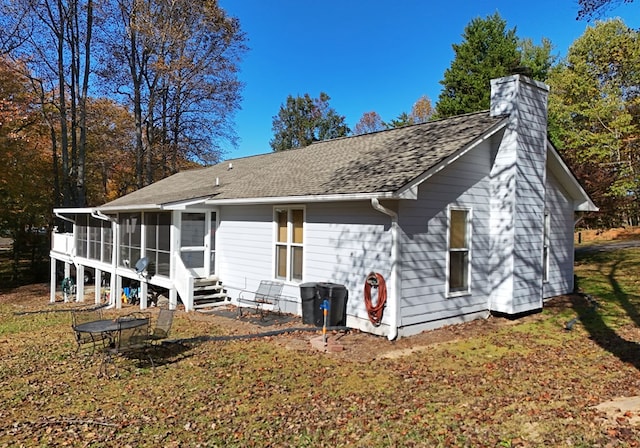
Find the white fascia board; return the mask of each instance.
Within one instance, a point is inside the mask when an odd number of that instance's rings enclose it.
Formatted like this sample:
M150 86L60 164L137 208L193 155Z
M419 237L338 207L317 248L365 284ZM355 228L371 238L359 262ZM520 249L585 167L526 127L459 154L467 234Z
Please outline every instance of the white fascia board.
M367 193L347 194L319 195L295 196L271 197L230 199L211 199L206 201L204 205L258 205L271 204L294 203L338 202L345 201L358 201L365 200L369 201L373 198L382 199L417 199L417 195L415 190L410 189L402 194L394 192Z
M78 207L74 208L55 208L53 209L53 213L57 215L76 214L89 214L93 212L94 208L88 207Z
M456 161L480 144L490 138L505 127L508 122L508 117L506 117L496 124L482 135L435 166L426 171L404 187L399 190L398 194L402 195L406 190L413 189L417 192L417 188L420 184Z
M547 139L547 166L556 177L560 183L567 191L571 196L574 201L574 211L599 211L599 209L593 202L559 154L551 142Z

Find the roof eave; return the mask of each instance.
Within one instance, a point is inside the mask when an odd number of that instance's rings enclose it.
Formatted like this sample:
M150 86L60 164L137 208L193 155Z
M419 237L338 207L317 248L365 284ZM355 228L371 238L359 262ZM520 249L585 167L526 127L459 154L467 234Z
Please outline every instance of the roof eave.
M593 202L587 193L580 184L575 176L571 171L562 158L559 153L551 142L547 139L547 162L551 171L555 174L562 185L572 197L574 206L574 211L587 212L593 212L600 210Z
M417 193L415 189L406 189L401 193L393 191L366 193L339 194L317 195L286 196L268 197L246 198L210 199L203 204L210 205L257 205L272 204L295 203L339 202L370 200L373 198L382 199L417 199Z
M162 206L157 204L133 204L131 205L124 205L120 206L116 205L110 206L104 206L96 207L95 209L101 212L107 213L124 212L142 211L151 210L158 210L162 208Z

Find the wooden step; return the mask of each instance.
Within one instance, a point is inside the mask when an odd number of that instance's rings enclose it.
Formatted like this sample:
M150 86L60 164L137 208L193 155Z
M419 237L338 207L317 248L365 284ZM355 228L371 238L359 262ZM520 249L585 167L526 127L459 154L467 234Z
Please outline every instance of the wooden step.
M213 292L215 293L208 294L204 294L194 295L194 302L200 302L208 300L226 300L228 297L226 293L222 292Z
M223 285L221 284L217 284L215 285L194 285L194 293L200 292L203 291L207 292L208 291L222 291L223 289Z

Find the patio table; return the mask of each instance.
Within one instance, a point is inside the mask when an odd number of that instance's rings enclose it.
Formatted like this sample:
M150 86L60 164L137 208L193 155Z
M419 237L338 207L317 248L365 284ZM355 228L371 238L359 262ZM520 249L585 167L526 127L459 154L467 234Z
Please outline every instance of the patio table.
M86 322L75 326L74 330L81 333L88 333L92 335L99 334L104 336L112 342L117 332L123 329L129 329L149 324L149 318L133 318L131 319L109 319ZM95 338L94 340L94 347L95 345Z
M99 320L80 324L75 327L76 331L95 334L98 333L111 333L123 329L129 329L144 325L150 321L146 318L136 318L132 319L117 319L115 320L111 319Z

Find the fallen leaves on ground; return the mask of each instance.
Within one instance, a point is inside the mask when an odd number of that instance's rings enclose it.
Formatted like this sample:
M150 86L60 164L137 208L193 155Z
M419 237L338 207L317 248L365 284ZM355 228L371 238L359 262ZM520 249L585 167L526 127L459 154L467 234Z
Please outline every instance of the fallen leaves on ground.
M118 377L98 378L99 357L76 356L67 308L75 305L49 304L44 286L20 288L0 298L0 447L40 446L119 447L161 446L172 447L260 447L269 446L322 447L355 446L438 447L639 446L640 432L631 410L612 420L594 406L618 396L640 395L638 367L609 352L581 325L568 332L563 324L580 304L575 297L561 297L544 312L514 321L498 318L449 327L393 342L361 333L332 334L346 349L339 354L314 351L308 342L313 333L302 332L245 340L191 342L183 349L159 353L156 369L138 360L118 359ZM195 341L198 337L261 331L244 320L208 315L178 312L171 337ZM640 340L640 332L631 325L623 327L624 338Z

